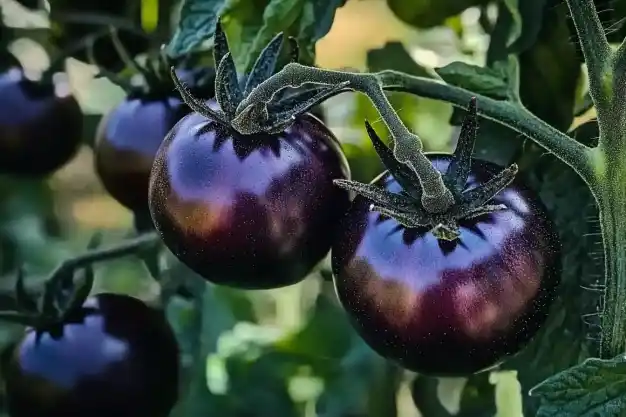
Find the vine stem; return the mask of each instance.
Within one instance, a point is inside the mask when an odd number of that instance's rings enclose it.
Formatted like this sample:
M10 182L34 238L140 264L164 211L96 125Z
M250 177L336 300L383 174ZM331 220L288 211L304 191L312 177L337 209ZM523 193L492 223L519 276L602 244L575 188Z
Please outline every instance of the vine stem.
M626 225L624 221L626 217L626 167L623 162L626 158L626 99L623 92L626 87L626 39L614 53L612 52L597 13L593 0L566 0L581 43L581 48L586 61L589 75L590 94L596 108L600 135L597 147L592 150L591 164L594 176L594 180L591 189L598 204L605 259L605 285L600 352L602 358L609 359L626 352Z
M398 161L407 164L418 176L422 190L422 195L421 199L424 209L432 213L441 213L449 209L456 202L451 192L445 185L441 175L432 165L423 153L423 145L421 139L406 128L388 100L379 79L375 74L342 72L311 67L296 63L290 63L277 73L257 86L239 105L236 112L238 114L244 111L247 107L256 103L269 103L276 93L287 86L299 87L307 83L333 85L337 85L347 81L351 89L365 93L370 99L389 129L394 145L394 155Z
M349 73L309 67L292 62L272 77L262 83L245 98L237 110L237 114L253 103L269 102L277 92L287 86L298 87L306 83L337 84L346 81L350 82L349 88L366 94L375 106L390 131L394 144L394 155L400 162L404 162L418 152L421 154L423 147L420 139L405 127L386 97L384 90L406 92L423 97L445 101L465 109L472 97L476 97L478 115L514 130L528 137L572 168L589 186L596 179L591 164L590 148L577 142L537 117L520 104L492 99L435 79L410 75L392 70L387 70L376 73ZM419 159L420 165L412 167L422 180L422 187L435 199L442 195L444 186L440 175L425 158Z
M433 79L409 75L391 70L385 70L376 74L385 90L392 91L408 92L422 97L444 101L463 108L472 97L476 97L477 105L477 113L482 117L509 128L529 138L569 166L590 186L594 179L594 175L591 165L591 148L577 142L567 135L537 117L519 103L515 103L492 99L488 97L476 94L468 90Z
M566 0L570 13L581 43L581 49L589 71L589 93L596 107L600 129L607 127L602 125L602 120L610 120L610 111L607 99L611 94L613 87L612 73L610 69L612 51L607 39L593 1L587 0Z
M609 170L610 174L606 178L607 184L616 184L620 186L609 186L596 195L599 209L599 218L604 246L606 285L602 318L602 334L600 346L600 356L605 359L609 359L626 352L626 283L626 225L624 221L626 217L626 188L622 185L626 184L626 170L622 166L615 170Z
M90 250L73 258L67 259L61 262L50 275L52 277L58 276L64 272L88 266L96 262L111 260L137 253L152 247L160 242L160 237L157 232L152 232L130 239L126 240L117 245L106 248L101 248Z

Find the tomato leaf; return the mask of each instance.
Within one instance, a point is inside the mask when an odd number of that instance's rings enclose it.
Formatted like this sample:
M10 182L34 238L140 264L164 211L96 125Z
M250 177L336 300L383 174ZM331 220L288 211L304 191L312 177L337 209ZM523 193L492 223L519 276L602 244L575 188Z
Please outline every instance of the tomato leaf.
M455 61L443 67L434 69L440 77L446 82L466 89L481 94L498 99L507 99L509 95L509 87L503 75L500 71L490 68L477 66L458 61Z
M432 77L432 73L427 69L420 65L411 57L402 43L395 41L386 43L382 48L369 50L367 53L367 64L369 72L374 72L391 69L403 72L412 75L428 77Z
M514 42L510 44L510 51L521 52L526 50L534 45L539 35L541 30L544 25L542 25L545 5L553 0L528 0L520 1L518 0L517 11L521 21L520 26L520 31L519 35ZM509 12L514 13L509 6ZM515 19L513 18L513 25L515 25Z
M490 1L486 0L439 0L435 2L431 0L415 0L411 1L403 0L387 0L387 4L392 11L399 19L408 24L420 28L429 28L443 24L446 19L457 15L471 7L486 5Z
M485 372L465 378L439 378L419 376L412 382L411 387L412 398L416 406L423 415L431 417L490 417L496 415L495 392L494 386L489 381L489 373Z
M613 416L623 415L626 410L626 356L621 355L609 360L604 360L596 358L589 358L582 363L549 378L532 389L530 395L541 398L541 404L537 416L542 417L558 416L563 417L580 417Z
M522 102L532 113L561 131L567 131L573 120L577 88L581 72L580 64L577 58L575 48L570 39L567 24L569 11L564 3L553 5L550 0L543 13L542 26L534 45L521 53L519 57L520 69L520 95Z
M41 3L40 0L16 0L19 4L28 9L34 10L40 7Z
M264 0L255 2L242 0L184 0L178 28L168 47L170 54L176 56L191 52L201 46L203 42L211 42L217 17L223 17L223 24L230 41L232 55L239 70L245 73L250 71L262 50L280 31L296 38L299 43L302 63L313 64L315 42L323 37L330 29L336 9L344 5L346 0L319 0L315 1L299 0Z
M519 0L504 0L502 4L506 7L511 15L513 24L511 26L506 42L507 46L509 46L515 42L521 36L522 30L522 17L518 8L518 4Z
M212 40L217 21L226 2L225 0L184 0L182 4L178 26L167 47L167 51L172 57L176 57L188 54L205 42Z

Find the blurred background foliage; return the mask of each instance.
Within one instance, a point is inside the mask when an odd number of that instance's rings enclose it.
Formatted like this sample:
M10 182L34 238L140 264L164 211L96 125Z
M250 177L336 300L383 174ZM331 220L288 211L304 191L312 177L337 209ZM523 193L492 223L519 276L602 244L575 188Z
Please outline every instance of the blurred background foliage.
M565 237L568 262L563 293L551 323L526 351L509 361L500 370L467 378L432 379L406 373L377 356L356 336L336 302L332 284L322 278L329 275L328 261L303 283L279 290L246 292L216 287L191 279L197 298L171 297L167 312L184 348L185 394L173 415L191 417L387 417L508 416L534 415L535 405L526 395L529 388L554 372L566 368L589 354L594 339L580 317L594 307L596 302L579 287L598 278L598 242L593 240L595 210L588 191L564 166L505 129L483 121L476 152L481 157L502 163L517 159L540 190L551 210L560 207L557 220ZM431 77L433 69L457 60L492 67L510 47L520 55L522 99L529 109L562 131L576 131L578 141L594 140L593 122L573 130L594 116L587 99L584 73L565 5L557 0L491 1L481 0L350 0L337 10L330 31L311 48L316 66L375 71L388 68ZM43 180L0 177L0 289L6 293L12 288L16 263L24 262L32 286L61 260L82 250L95 229L105 231L105 242L112 244L132 232L134 216L106 194L94 173L91 146L98 120L124 98L125 91L107 79L95 77L99 71L82 52L65 62L71 86L85 114L84 143L78 155L58 172ZM35 0L0 0L5 27L0 39L27 70L35 73L47 67L54 56L75 41L102 32L102 25L65 25L86 18L64 13L71 4L84 14L96 9L119 20L121 40L133 54L141 54L150 46L144 34L154 34L167 41L172 22L159 22L160 0L125 1L122 10L114 10L114 0L52 0L47 5ZM351 164L354 179L367 182L383 170L362 125L367 118L385 138L381 119L365 97L347 92L322 105L327 123L340 139ZM394 93L391 100L407 126L421 136L428 151L448 151L454 146L461 114L445 103ZM97 265L97 291L126 292L149 302L160 299L160 288L140 259L126 258ZM622 28L613 24L626 14L625 2L616 2L601 14L618 40ZM125 71L105 35L97 61L113 70ZM164 274L192 276L184 267L164 255ZM5 346L22 331L17 326L0 325L0 341ZM241 28L251 27L244 12L239 10ZM270 0L255 0L254 7L262 10ZM0 307L6 308L9 301L0 293ZM559 332L558 349L554 347L554 333ZM168 16L176 22L176 6ZM581 217L580 207L588 207Z

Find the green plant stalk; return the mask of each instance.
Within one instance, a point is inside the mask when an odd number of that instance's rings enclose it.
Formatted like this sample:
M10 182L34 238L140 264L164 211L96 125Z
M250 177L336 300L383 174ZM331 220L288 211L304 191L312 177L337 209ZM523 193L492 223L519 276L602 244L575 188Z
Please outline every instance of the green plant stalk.
M400 162L407 164L412 170L418 174L422 191L422 205L428 211L434 213L444 212L454 204L454 198L451 192L445 185L441 175L432 165L422 152L423 146L421 139L406 128L388 100L376 75L367 73L353 73L322 69L311 67L297 63L289 63L283 69L273 76L259 84L238 106L236 114L244 113L248 107L261 103L269 103L277 92L288 86L298 87L308 83L315 83L325 85L338 85L344 82L349 82L349 88L366 94L371 101L389 130L394 143L393 153L396 159Z
M626 100L623 96L623 88L626 84L626 46L623 42L616 53L612 52L597 13L593 0L566 0L581 43L581 48L586 60L589 75L590 93L596 109L600 135L598 146L592 150L590 161L593 168L594 176L588 183L599 208L599 217L605 257L605 289L602 313L602 332L600 344L600 356L606 360L626 352L626 164Z
M602 318L602 332L600 348L600 358L609 359L626 352L626 185L626 165L613 163L609 160L606 165L606 171L602 181L605 185L596 194L599 210L599 218L604 247L606 285ZM622 157L626 157L626 153L622 153Z
M444 101L452 104L458 107L465 108L471 98L475 96L477 103L477 113L484 118L509 128L529 138L542 147L553 154L563 162L572 168L588 185L594 177L593 169L590 163L590 148L573 140L566 134L553 127L530 112L519 103L515 103L493 99L470 91L463 88L447 84L440 81L424 77L414 76L391 70L386 70L376 74L385 90L411 93L421 97Z

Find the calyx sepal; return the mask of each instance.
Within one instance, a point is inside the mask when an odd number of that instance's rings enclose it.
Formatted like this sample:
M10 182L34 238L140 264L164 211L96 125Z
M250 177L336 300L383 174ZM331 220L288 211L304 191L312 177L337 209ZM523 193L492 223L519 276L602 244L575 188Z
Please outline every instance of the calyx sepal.
M84 275L75 280L75 270L71 268L58 268L45 282L42 294L36 297L27 290L24 282L25 276L22 266L17 270L14 294L16 306L16 311L0 311L0 319L33 328L37 331L44 331L66 320L82 307L85 301L89 296L93 287L95 279L94 269L90 264L83 268ZM101 244L102 239L99 233L93 236L88 246L89 251L95 249Z
M419 179L415 172L395 158L392 151L386 146L369 123L365 122L366 129L376 151L389 172L403 189L400 193L392 193L375 184L364 184L349 180L334 180L335 185L361 195L372 202L370 209L392 218L407 228L430 227L430 231L439 239L453 241L460 236L458 221L506 209L504 204L488 204L488 202L513 181L518 171L517 165L513 164L502 171L480 186L469 190L465 189L470 173L473 151L478 129L476 99L472 98L468 107L468 113L463 122L459 139L450 164L443 176L444 183L454 196L455 202L445 213L431 213L424 209L421 202L421 191Z

